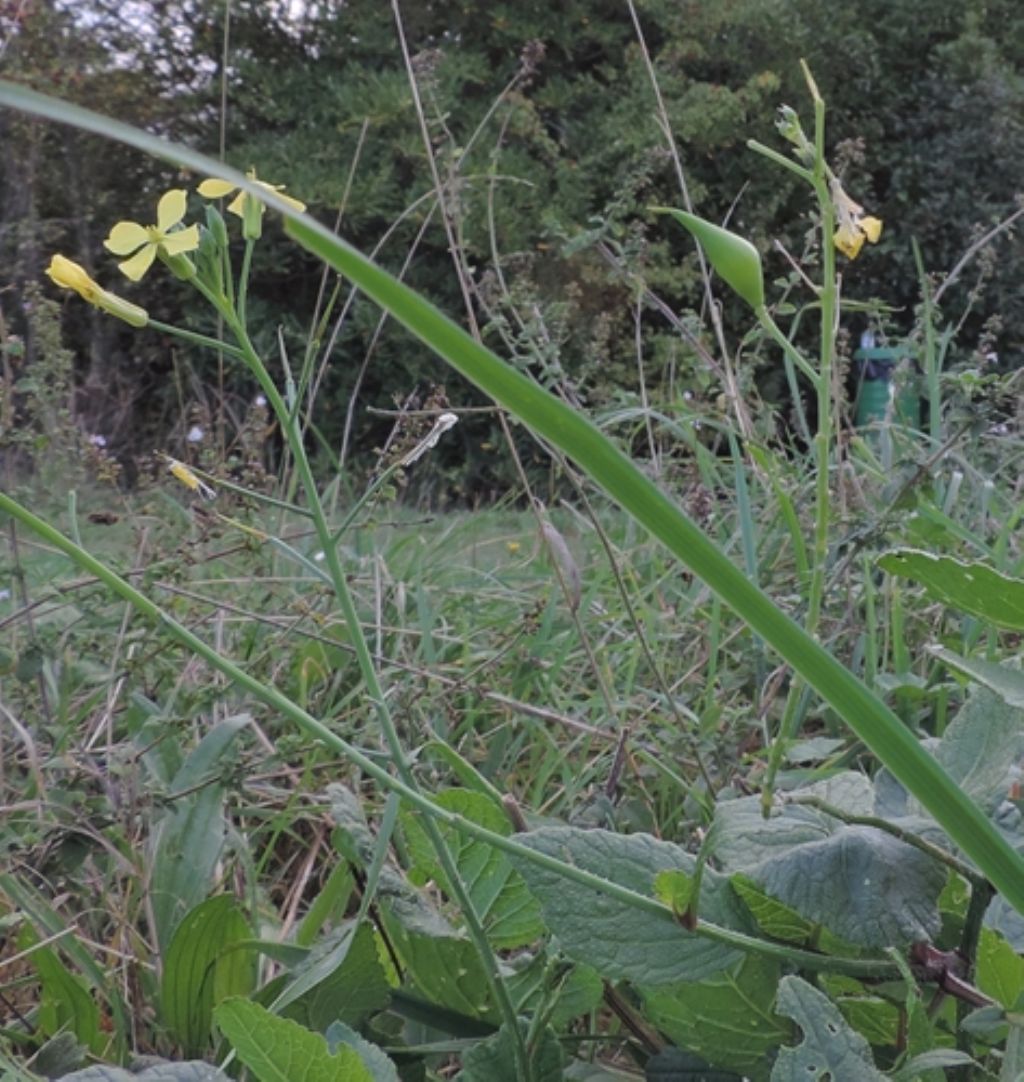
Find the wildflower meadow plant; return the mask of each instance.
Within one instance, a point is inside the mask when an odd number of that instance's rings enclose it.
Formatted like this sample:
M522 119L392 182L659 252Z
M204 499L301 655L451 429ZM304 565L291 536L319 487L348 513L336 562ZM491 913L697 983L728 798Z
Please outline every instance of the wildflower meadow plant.
M358 746L186 627L142 591L6 494L0 492L0 509L16 517L242 690L348 761L392 796L365 869L365 887L353 928L361 927L374 898L400 802L412 809L435 860L433 877L461 913L488 1013L480 1079L494 1063L517 1082L561 1079L562 1051L544 1007L524 1026L520 1019L532 1009L485 921L493 898L475 893L481 850L525 882L557 944L543 960L544 980L560 983L564 957L589 966L606 982L633 981L650 1002L666 988L724 978L727 997L747 1007L744 968L749 958L769 969L759 993L765 1020L776 1010L795 1018L822 993L781 969L912 983L908 961L871 927L848 926L857 941L832 950L820 940L820 915L800 915L815 926L796 943L767 929L787 923L790 912L771 899L742 908L751 887L707 864L714 845L749 807L741 801L725 802L698 858L654 837L554 826L513 834L424 792L395 722L385 680L367 643L338 544L343 528L329 522L304 445L303 419L290 387L280 390L247 332L245 302L252 253L268 207L284 214L291 237L351 281L500 405L565 454L685 565L708 584L796 673L770 757L769 774L751 836L787 815L773 791L773 778L797 723L803 689L813 688L969 859L955 866L984 903L998 889L1009 906L1024 914L1024 862L1012 843L894 713L817 641L823 603L831 519L830 474L835 442L835 336L840 302L835 252L854 258L880 237L882 225L845 194L824 158L825 104L807 73L815 110L814 138L807 137L792 109L780 115L781 133L794 149L790 157L756 143L753 148L807 181L817 205L822 274L813 291L821 328L817 358L808 357L780 330L772 316L760 255L751 242L688 211L669 211L700 242L719 277L749 306L760 328L818 395L817 425L812 451L816 479L813 537L800 623L783 613L679 507L587 418L502 360L431 305L305 214L301 203L265 182L224 171L197 154L16 87L0 83L0 103L112 136L214 177L198 187L203 199L235 196L227 211L241 221L244 248L238 267L232 256L227 225L215 206L207 206L203 221L188 224L188 193L174 188L158 202L155 226L119 221L106 243L132 281L162 264L206 299L225 332L223 339L165 326L98 286L76 263L56 255L49 272L53 282L138 328L151 326L239 360L249 369L288 443L322 563L292 554L334 593L359 670L363 692L387 746L388 762ZM261 1026L267 1029L263 1063L283 1044L270 1011L228 999L216 1019L243 1060ZM937 898L955 858L946 852L921 875L932 890L925 930L940 923ZM396 468L429 451L455 421L446 413ZM848 850L869 861L887 839L863 843L864 824L853 818ZM187 465L172 459L168 468L189 490L206 497L209 487ZM837 1011L828 1026L836 1042L851 1032ZM899 850L902 861L935 860L934 845L926 858ZM789 1035L785 1028L770 1036L775 1050ZM858 889L873 890L870 873Z

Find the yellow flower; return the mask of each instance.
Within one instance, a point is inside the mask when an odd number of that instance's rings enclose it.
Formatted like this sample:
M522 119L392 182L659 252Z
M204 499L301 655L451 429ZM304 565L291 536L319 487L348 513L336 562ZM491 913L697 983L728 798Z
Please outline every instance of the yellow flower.
M215 498L216 494L212 488L199 479L187 465L173 458L168 458L168 467L173 476L192 492L196 492L205 499L211 500Z
M240 189L234 182L218 178L209 178L199 184L197 189L200 195L208 199L219 199L236 192L238 193L226 209L242 219L245 225L244 236L249 239L258 239L261 231L261 221L265 208L262 202L250 193ZM284 186L266 183L257 179L255 170L249 170L246 175L256 185L274 194L290 206L301 212L306 210L306 205L299 200L284 194Z
M103 245L114 254L132 256L118 265L120 269L132 282L141 279L161 251L172 258L199 248L199 229L195 224L183 229L177 229L186 211L187 192L183 189L174 189L165 193L159 201L157 209L157 223L148 227L132 221L120 221L112 228Z
M834 246L851 260L858 256L866 239L871 244L877 243L881 236L883 225L881 219L864 215L864 209L847 195L837 180L832 178L832 195L838 222L838 227L833 238Z
M73 290L89 303L119 318L136 327L145 327L148 322L148 313L143 309L104 289L97 284L80 265L59 254L52 256L50 264L46 272L53 282L63 288Z
M859 225L870 243L877 243L880 238L883 226L881 219L869 216L861 218Z

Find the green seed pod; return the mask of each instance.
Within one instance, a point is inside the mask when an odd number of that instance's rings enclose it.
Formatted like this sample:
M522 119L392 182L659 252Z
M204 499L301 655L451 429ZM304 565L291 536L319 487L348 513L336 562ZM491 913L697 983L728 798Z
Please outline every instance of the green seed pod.
M650 208L658 212L671 214L698 240L714 270L737 294L756 310L764 306L764 287L760 255L749 241L725 229L686 212L670 208Z
M229 243L226 225L223 218L215 206L208 204L206 208L206 225L210 236L217 246L223 250L227 249Z

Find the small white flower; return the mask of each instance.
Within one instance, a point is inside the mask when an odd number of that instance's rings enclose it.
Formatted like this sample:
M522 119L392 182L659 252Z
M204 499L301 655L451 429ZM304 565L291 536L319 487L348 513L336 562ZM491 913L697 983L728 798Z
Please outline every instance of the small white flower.
M325 555L322 550L315 553L314 552L313 559L316 562L321 562L325 559Z
M88 443L94 447L103 448L107 447L107 440L103 435L97 434L93 434L88 437Z
M264 394L258 393L254 401L255 405L260 408L266 407L267 404L267 400Z
M198 443L202 441L205 434L203 428L198 425L193 425L189 430L186 436L186 440L191 443Z

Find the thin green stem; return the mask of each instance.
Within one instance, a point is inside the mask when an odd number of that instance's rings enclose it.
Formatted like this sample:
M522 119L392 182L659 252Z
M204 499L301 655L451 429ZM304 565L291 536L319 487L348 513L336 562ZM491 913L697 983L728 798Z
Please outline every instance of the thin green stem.
M255 241L246 237L238 284L236 312L239 322L243 327L246 323L246 317L247 299L252 257Z
M780 347L792 362L811 383L815 390L819 390L820 377L811 364L796 348L775 322L764 305L755 309L755 314L760 324Z
M830 486L830 462L833 438L832 380L838 289L833 235L835 231L835 212L829 186L830 173L824 153L825 105L805 65L805 74L814 97L815 117L815 161L810 179L818 204L821 221L822 285L818 293L821 314L818 369L814 380L817 397L817 428L814 439L815 483L815 518L805 630L812 638L817 636L824 595L831 511ZM775 781L787 747L793 738L802 711L798 708L804 684L796 677L790 685L778 733L771 749L762 792L762 806L765 816L769 814L773 802Z
M813 173L791 159L754 139L749 139L746 144L748 148L766 157L777 164L794 173L807 183L812 183Z
M216 338L190 331L152 319L148 321L147 327L178 337L188 342L218 351L240 359L244 356L242 351L237 347Z

